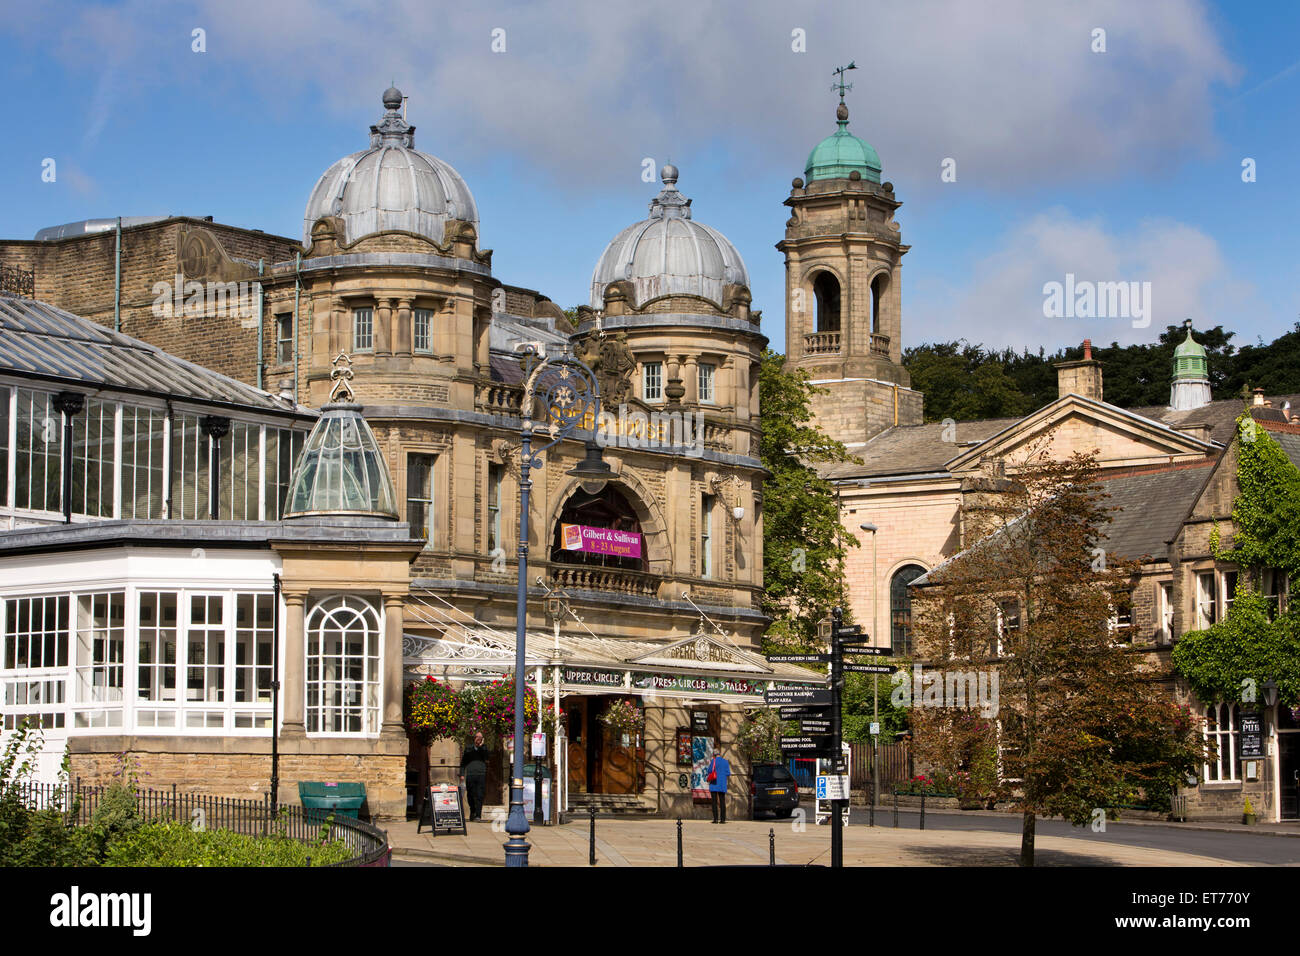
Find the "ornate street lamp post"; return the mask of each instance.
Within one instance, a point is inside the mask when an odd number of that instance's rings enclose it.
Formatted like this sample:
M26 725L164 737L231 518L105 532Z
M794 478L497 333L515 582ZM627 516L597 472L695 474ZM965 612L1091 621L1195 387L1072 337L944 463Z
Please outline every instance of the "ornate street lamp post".
M530 352L521 407L521 453L514 722L514 753L512 769L510 810L505 829L510 836L504 845L506 867L528 866L529 845L523 837L530 829L523 806L525 662L529 496L531 488L530 469L543 465L537 456L567 438L590 416L592 436L597 432L600 409L599 387L592 370L565 350L558 355L539 360ZM586 458L568 473L579 479L585 492L598 493L613 473L602 457L600 446L593 440L586 441ZM540 427L550 441L534 450L532 444L534 429L540 426L531 419L539 401L547 422Z

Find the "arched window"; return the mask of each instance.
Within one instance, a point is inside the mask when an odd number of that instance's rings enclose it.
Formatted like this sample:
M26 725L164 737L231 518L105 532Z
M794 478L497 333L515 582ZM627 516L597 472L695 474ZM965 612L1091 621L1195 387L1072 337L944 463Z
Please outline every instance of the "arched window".
M840 287L838 281L830 272L819 272L814 281L814 290L817 306L817 332L840 332Z
M563 535L564 525L614 530L641 535L641 527L636 513L627 499L617 488L608 485L598 494L592 495L580 490L568 499L554 528L550 560L557 563L574 564L642 571L647 570L644 539L639 540L640 557L630 557L566 547Z
M906 656L912 654L911 597L908 587L912 581L924 574L926 569L919 565L911 564L901 568L892 576L890 584L891 631L891 642L892 652L896 655Z
M380 727L380 671L381 621L376 607L366 599L350 595L332 597L315 604L306 621L306 731L313 733L349 734L378 734Z
M888 277L882 273L871 282L872 300L872 311L871 332L876 333L881 333L882 303L883 297L888 284Z

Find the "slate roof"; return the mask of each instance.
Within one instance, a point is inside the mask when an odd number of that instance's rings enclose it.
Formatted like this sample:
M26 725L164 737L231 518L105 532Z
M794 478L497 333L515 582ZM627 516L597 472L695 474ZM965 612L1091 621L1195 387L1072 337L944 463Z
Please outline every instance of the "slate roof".
M956 422L954 427L940 422L917 425L892 426L874 437L861 448L850 450L865 463L861 464L846 463L832 466L824 475L831 480L909 474L921 474L945 470L946 463L976 444L1019 422L1019 417ZM953 427L953 435L944 434L948 427ZM946 441L950 436L956 441Z
M1100 486L1110 497L1106 504L1111 511L1113 520L1105 527L1103 548L1123 558L1138 559L1147 556L1160 560L1166 557L1166 542L1174 537L1213 471L1213 461L1193 465L1103 478Z
M1269 435L1279 443L1293 464L1300 468L1300 434L1279 431L1268 429Z
M1210 439L1226 446L1233 438L1235 422L1243 409L1242 399L1214 400L1199 408L1177 412L1165 406L1151 406L1128 409L1133 413L1179 428L1195 425L1209 425ZM1289 400L1293 410L1300 410L1300 395L1269 396L1273 403L1273 408L1256 408L1256 413L1260 419L1282 420L1282 404Z
M111 330L46 303L0 293L0 370L30 378L180 399L221 406L298 416L315 414L306 408L292 406L264 391L176 357L155 346Z

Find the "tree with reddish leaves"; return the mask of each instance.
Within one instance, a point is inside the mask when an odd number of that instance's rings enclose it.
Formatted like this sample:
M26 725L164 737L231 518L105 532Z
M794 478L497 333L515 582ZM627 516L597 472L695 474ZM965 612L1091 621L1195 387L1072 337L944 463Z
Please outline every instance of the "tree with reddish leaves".
M993 471L967 497L962 519L965 550L918 581L912 600L917 659L940 677L916 680L913 674L912 721L917 756L940 769L968 772L993 766L983 798L1009 801L1023 816L1020 864L1034 865L1036 817L1061 816L1077 826L1116 816L1120 805L1166 806L1175 785L1203 760L1203 746L1190 715L1176 707L1161 684L1169 675L1132 649L1122 628L1140 567L1104 551L1105 528L1110 518L1094 454L1077 453L1064 460L1054 460L1043 445L1008 477ZM987 692L976 702L958 692L982 672Z

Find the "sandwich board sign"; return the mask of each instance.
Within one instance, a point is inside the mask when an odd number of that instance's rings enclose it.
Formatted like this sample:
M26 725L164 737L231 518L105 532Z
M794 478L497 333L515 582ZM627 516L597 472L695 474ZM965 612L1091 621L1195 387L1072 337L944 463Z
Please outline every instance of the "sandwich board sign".
M427 806L429 810L429 820L434 837L441 833L458 833L467 835L460 788L446 784L430 785ZM425 820L423 816L417 824L417 835Z

